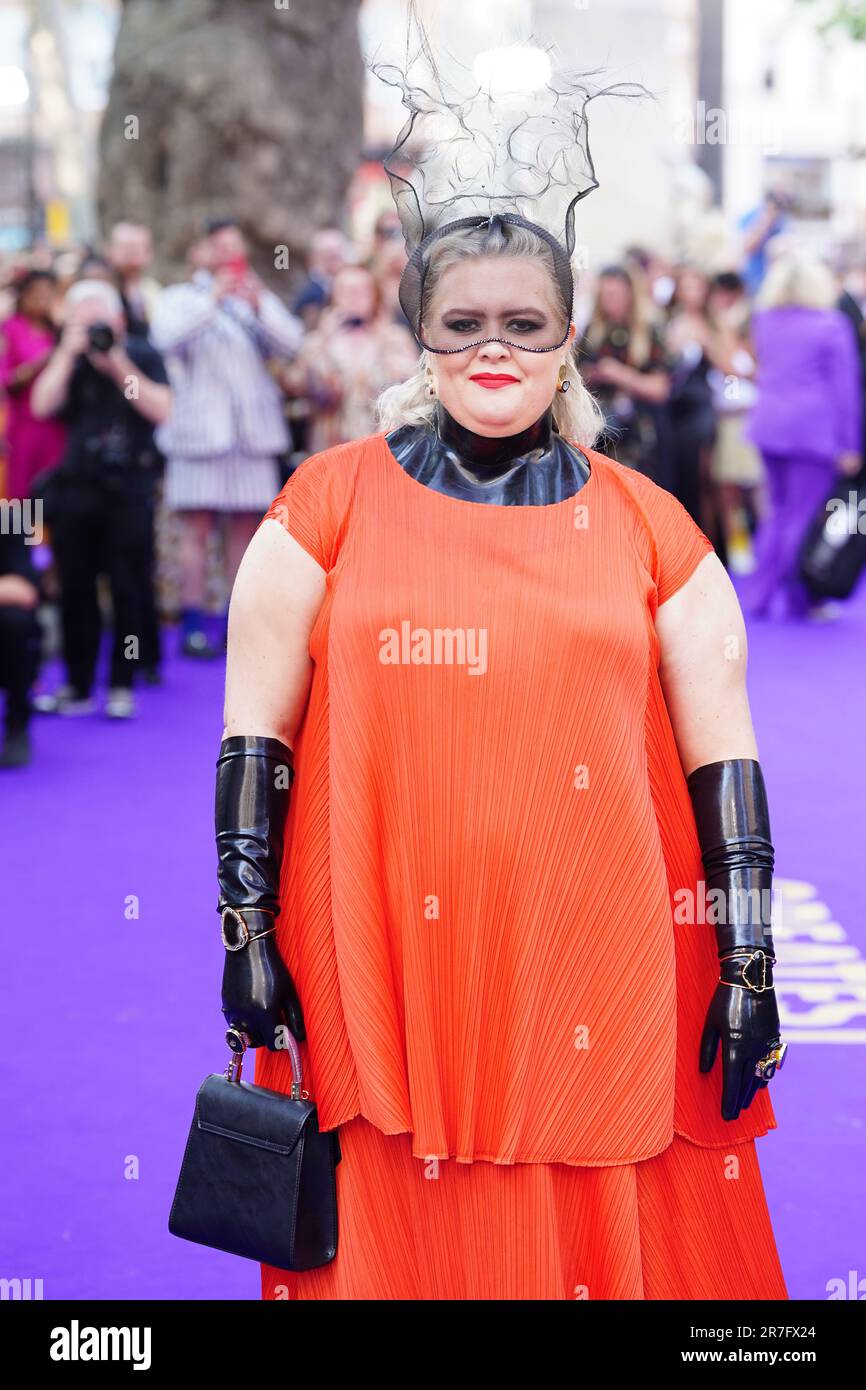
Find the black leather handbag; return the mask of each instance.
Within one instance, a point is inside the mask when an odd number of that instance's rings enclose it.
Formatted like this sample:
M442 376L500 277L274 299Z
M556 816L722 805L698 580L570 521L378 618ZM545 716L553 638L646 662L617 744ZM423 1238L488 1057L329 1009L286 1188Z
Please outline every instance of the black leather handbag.
M818 599L846 599L851 595L858 583L866 566L866 532L863 521L866 510L866 485L842 478L837 480L830 494L812 521L801 545L799 557L799 572L812 596Z
M249 1040L236 1029L229 1029L225 1037L233 1053L225 1072L208 1076L200 1088L167 1227L173 1235L285 1270L302 1271L330 1263L337 1251L336 1164L341 1157L337 1130L320 1132L316 1106L303 1088L301 1056L295 1039L287 1030L293 1080L291 1096L241 1080L243 1054Z

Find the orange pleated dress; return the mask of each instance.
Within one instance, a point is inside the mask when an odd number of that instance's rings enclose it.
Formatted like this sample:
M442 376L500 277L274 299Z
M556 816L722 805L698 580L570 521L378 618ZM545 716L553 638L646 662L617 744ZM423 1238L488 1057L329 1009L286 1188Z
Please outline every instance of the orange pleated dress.
M327 573L326 596L309 639L313 673L306 713L297 732L277 940L300 994L306 1022L305 1077L324 1129L339 1128L343 1160L337 1165L338 1252L331 1264L298 1274L262 1265L262 1295L268 1299L770 1299L787 1297L753 1141L776 1125L767 1089L733 1123L721 1120L721 1059L706 1077L698 1071L699 1037L718 974L714 929L683 907L704 877L691 804L659 678L655 614L713 547L677 500L648 479L594 450L585 450L592 474L576 495L549 505L504 506L451 498L410 477L379 434L311 456L293 473L265 516L286 528ZM292 1087L289 1053L258 1049L254 1080L285 1093Z

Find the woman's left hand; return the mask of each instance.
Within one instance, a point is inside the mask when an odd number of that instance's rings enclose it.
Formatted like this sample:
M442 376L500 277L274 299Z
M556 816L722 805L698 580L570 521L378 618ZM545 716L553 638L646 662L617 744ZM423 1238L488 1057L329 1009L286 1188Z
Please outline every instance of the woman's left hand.
M121 388L125 385L127 377L135 374L135 366L124 350L119 344L115 344L107 353L91 350L87 355L92 365Z
M765 1088L770 1078L762 1079L755 1071L755 1067L780 1040L780 1025L777 1001L772 986L759 992L719 980L710 1003L700 1045L700 1071L706 1074L713 1068L720 1042L722 1051L722 1118L727 1121L735 1120L743 1109L748 1108L757 1090ZM730 981L737 978L741 963L722 965L723 979Z

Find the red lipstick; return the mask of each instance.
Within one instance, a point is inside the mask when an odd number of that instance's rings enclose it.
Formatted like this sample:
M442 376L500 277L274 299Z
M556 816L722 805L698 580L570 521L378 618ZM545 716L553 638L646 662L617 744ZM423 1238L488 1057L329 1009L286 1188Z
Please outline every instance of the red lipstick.
M486 389L497 389L512 384L518 384L519 379L509 374L479 373L470 377L470 380L475 382Z

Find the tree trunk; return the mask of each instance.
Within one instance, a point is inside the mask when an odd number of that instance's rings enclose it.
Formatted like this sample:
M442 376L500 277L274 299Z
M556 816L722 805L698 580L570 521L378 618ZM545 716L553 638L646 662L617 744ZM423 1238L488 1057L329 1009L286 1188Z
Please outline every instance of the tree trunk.
M153 232L158 259L155 272L166 280L184 276L186 251L207 218L230 216L239 221L249 238L252 261L261 275L283 294L297 282L313 231L343 222L345 193L359 159L362 136L362 65L358 36L358 0L136 0L124 0L109 99L101 130L98 205L103 233L119 218L147 224Z

